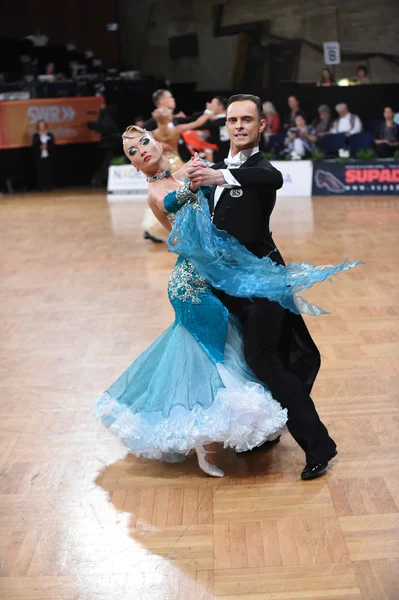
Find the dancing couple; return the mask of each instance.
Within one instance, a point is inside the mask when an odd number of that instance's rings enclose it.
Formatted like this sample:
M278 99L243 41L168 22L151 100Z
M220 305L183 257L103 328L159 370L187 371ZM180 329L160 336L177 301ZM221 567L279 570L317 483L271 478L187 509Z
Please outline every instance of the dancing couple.
M97 414L111 431L120 437L132 453L145 458L175 462L196 451L200 468L211 476L220 477L225 474L216 466L216 449L220 443L241 453L277 440L285 425L305 453L306 463L301 478L307 480L324 475L331 459L337 454L336 445L318 416L310 392L320 366L320 356L300 313L316 316L326 312L296 294L342 271L351 269L359 263L343 261L340 265L285 264L272 239L268 224L276 201L276 192L282 185L282 175L259 152L259 138L265 127L260 98L243 94L230 97L227 112L227 127L231 141L229 157L223 162L212 166L195 157L180 171L173 174L160 145L147 131L135 126L128 127L123 136L124 151L134 167L145 174L149 183L148 203L157 219L169 231L168 246L178 257L168 283L168 295L175 312L175 321L108 389L97 403Z

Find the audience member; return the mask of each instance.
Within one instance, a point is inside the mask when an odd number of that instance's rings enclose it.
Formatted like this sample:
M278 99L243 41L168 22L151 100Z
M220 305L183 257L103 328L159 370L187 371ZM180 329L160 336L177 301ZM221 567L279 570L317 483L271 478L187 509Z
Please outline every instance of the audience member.
M55 64L54 62L50 62L46 64L45 71L45 75L55 75Z
M371 82L368 76L368 73L367 68L363 65L359 65L356 71L357 83L357 85L361 85L370 84Z
M393 121L394 113L391 107L386 107L384 110L384 121L378 125L375 134L375 141L377 157L380 158L388 158L393 156L399 145L399 126Z
M274 134L279 132L280 128L280 124L281 122L280 117L276 110L274 106L271 101L267 101L263 103L263 111L266 122L265 133Z
M322 137L330 133L332 124L332 120L330 106L323 104L318 107L318 112L319 116L313 121L312 125L313 131L317 138L318 142L320 142Z
M362 123L360 119L357 115L350 113L348 107L345 103L338 103L335 108L338 114L339 114L339 118L334 122L331 133L345 133L345 135L349 137L351 135L361 132L363 128Z
M274 134L278 133L280 129L281 119L274 106L271 101L267 101L263 103L263 109L264 117L266 121L266 126L261 138L262 146L266 149L269 145L270 137Z
M43 47L47 46L48 42L48 37L45 35L40 33L42 32L38 26L35 30L35 33L28 36L24 39L29 39L35 47Z
M293 152L302 158L306 158L310 156L312 152L316 150L316 146L317 138L311 126L307 125L305 118L300 112L295 118L295 127L289 129L284 143L289 153L293 153Z
M329 87L335 85L336 85L335 80L333 74L329 68L323 68L321 74L321 76L320 81L315 84L319 87Z
M37 184L39 191L50 191L52 187L52 166L54 143L54 137L52 133L48 131L46 122L43 119L37 122L37 131L33 136L33 147L36 164Z
M288 105L290 112L285 116L284 123L284 128L287 129L291 128L295 126L295 118L299 113L303 114L301 110L299 102L296 96L288 96Z

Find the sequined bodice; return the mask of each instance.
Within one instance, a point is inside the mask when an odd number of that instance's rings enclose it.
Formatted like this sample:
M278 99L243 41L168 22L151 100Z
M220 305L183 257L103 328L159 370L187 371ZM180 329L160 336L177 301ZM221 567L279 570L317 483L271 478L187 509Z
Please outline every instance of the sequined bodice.
M194 267L188 260L179 257L170 277L168 287L168 295L175 312L175 324L183 324L197 340L214 363L223 361L228 315L228 311L224 306L214 295L210 286L205 279L198 275Z
M178 299L184 302L189 302L195 304L200 304L202 301L200 296L210 289L210 287L204 278L200 277L193 266L189 261L183 259L177 262L175 267L172 272L169 281L168 287L169 297L171 300Z

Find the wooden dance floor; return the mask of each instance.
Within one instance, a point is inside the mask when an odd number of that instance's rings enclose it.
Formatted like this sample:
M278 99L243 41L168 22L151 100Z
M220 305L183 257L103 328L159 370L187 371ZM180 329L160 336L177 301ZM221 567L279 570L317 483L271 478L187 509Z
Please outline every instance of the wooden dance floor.
M91 415L93 401L174 318L165 289L175 256L141 238L142 203L107 204L103 192L74 190L41 195L5 196L0 199L1 270L0 291L0 598L4 600L204 600L397 600L399 596L399 525L398 342L399 336L398 259L399 197L280 199L273 221L273 236L287 260L334 263L346 257L368 263L305 294L333 314L306 320L322 353L322 368L312 395L321 415L338 444L339 453L326 477L310 482L300 482L304 456L287 432L272 451L238 457L231 451L221 452L217 463L227 472L224 479L211 479L201 472L193 458L175 466L136 459Z

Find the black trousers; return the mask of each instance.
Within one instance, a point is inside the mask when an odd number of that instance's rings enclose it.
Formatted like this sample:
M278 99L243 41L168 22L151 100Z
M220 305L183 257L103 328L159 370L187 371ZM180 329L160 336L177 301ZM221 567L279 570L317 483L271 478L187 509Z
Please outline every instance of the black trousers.
M320 355L301 316L292 313L275 302L264 299L249 300L232 297L215 289L215 293L233 315L237 317L243 327L244 352L247 363L257 376L269 389L274 397L288 412L288 430L306 454L306 462L312 465L329 461L337 445L330 437L326 428L320 419L310 395L312 386L320 366Z
M52 187L52 162L51 158L47 157L48 158L40 158L37 162L37 182L39 190L50 190Z

